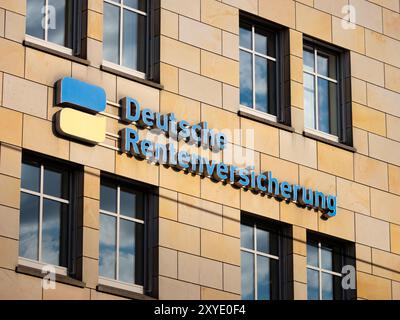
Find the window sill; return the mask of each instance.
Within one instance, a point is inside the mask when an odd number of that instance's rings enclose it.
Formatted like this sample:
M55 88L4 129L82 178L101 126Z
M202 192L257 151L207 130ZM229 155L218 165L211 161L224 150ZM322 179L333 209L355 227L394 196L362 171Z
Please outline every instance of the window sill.
M292 127L278 122L272 121L270 120L254 114L250 113L247 112L242 109L241 108L238 112L238 115L241 117L256 121L261 123L269 125L283 130L291 132L293 132L296 130Z
M40 269L35 268L22 265L17 265L16 270L14 270L18 273L32 276L36 277L41 278L43 279L45 275L44 275ZM82 288L83 288L87 285L84 282L77 280L68 276L57 274L55 276L56 283L57 282L74 286Z
M142 294L131 291L126 290L110 286L101 284L98 284L96 290L99 292L115 295L125 298L136 300L157 300L152 297Z
M23 42L23 46L37 50L57 56L86 66L90 65L90 61L65 53L47 47L42 45L38 44L25 40Z
M317 141L325 143L345 150L348 151L355 153L357 151L356 148L346 145L342 143L333 141L329 139L321 137L317 135L304 131L303 132L303 136L309 138L313 139Z
M141 78L125 72L109 67L110 66L101 65L100 69L103 71L110 73L114 75L122 77L126 79L134 81L154 88L159 90L163 90L164 89L163 85L160 84L152 81Z

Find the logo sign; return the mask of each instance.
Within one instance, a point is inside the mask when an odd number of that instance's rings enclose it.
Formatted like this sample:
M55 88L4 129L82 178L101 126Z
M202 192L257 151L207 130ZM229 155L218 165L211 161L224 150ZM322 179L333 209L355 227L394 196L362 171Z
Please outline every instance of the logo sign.
M122 109L121 121L128 126L120 131L121 152L141 160L146 159L152 163L172 167L177 171L181 171L210 178L215 181L221 181L234 187L252 191L254 193L273 197L279 201L293 202L300 206L322 212L322 218L327 219L336 215L336 197L295 184L291 184L285 181L279 182L270 171L258 174L251 168L240 168L236 166L210 160L196 153L191 153L178 149L174 143L157 143L147 139L140 140L139 130L153 130L160 134L179 142L180 141L217 152L225 149L228 143L226 135L209 128L207 122L192 124L184 120L178 120L173 113L167 114L161 114L148 109L142 109L138 101L129 97L125 97L120 101ZM106 109L106 95L104 89L70 78L63 78L57 84L57 104L65 107L56 116L56 129L59 134L95 145L104 141L106 133L106 118L95 116ZM135 125L136 129L128 125Z
M96 116L97 113L105 111L106 105L106 95L104 89L72 78L67 77L60 80L56 83L56 104L65 107L56 114L56 131L61 135L80 140L90 144L96 144L104 142L106 135L106 118Z

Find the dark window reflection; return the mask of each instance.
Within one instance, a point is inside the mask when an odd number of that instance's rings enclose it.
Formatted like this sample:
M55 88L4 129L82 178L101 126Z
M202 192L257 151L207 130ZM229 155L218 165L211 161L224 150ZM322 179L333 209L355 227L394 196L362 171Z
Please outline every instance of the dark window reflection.
M146 29L146 18L143 16L128 10L124 10L123 42L123 66L142 72L145 72L145 49L146 45L145 41Z
M21 190L20 231L19 256L26 258L39 261L45 263L60 266L67 266L68 238L68 201L69 175L68 171L63 171L55 166L51 165L35 163L34 161L24 160L22 164L21 177Z
M72 1L68 0L48 0L49 11L48 36L48 41L55 43L59 45L71 48L72 22Z
M268 228L260 222L260 225L252 223L246 218L241 224L241 268L242 290L242 299L249 300L255 299L260 300L275 300L279 298L279 238L277 230Z
M241 22L240 30L240 105L248 107L266 113L277 116L276 105L277 76L276 59L277 55L276 44L276 34L259 28L254 28L250 25Z
M240 52L240 104L249 107L253 108L253 86L252 55L249 53L242 50Z
M19 251L19 255L22 257L34 260L38 260L39 232L39 197L31 195L25 193L21 193L20 220L20 228Z
M43 239L42 250L42 260L43 262L55 265L59 265L60 260L61 238L62 207L62 204L58 202L45 199L43 203L43 218L42 235Z
M100 239L99 262L99 275L105 277L115 279L116 275L116 218L108 215L100 214Z
M254 300L255 296L254 295L254 255L250 253L242 251L241 254L241 279L242 287L241 285L242 295L242 299L245 300Z
M99 271L101 276L123 282L139 285L143 285L144 269L144 194L126 186L119 186L107 180L101 182L100 209L111 213L109 214L103 212L100 215L100 250ZM143 223L130 220L128 219L134 219L143 221Z
M104 15L103 38L103 53L104 59L108 61L116 64L120 64L120 48L119 44L120 40L120 11L119 7L112 5L108 3L104 2Z
M103 184L101 185L100 196L100 209L103 210L110 212L116 213L117 211L117 189L115 186Z
M44 39L45 37L45 31L43 27L44 26L45 12L44 8L45 4L45 0L27 0L26 25L26 32L27 34L37 38Z
M29 163L22 163L21 182L21 188L37 192L39 192L40 186L40 168L39 164Z
M70 48L72 47L72 1L68 0L48 0L46 5L46 0L27 0L26 31L28 35L57 44L58 45Z

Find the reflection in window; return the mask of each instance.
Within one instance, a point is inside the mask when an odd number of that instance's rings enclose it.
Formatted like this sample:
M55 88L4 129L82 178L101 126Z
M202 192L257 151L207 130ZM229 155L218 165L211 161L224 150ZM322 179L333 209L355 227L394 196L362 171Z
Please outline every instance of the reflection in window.
M260 225L252 223L241 223L241 259L242 299L247 300L269 300L278 298L279 283L278 270L279 266L278 245L278 235L275 230L269 230Z
M72 11L73 5L73 1L67 0L27 0L26 32L27 35L68 48L72 48L72 32L73 22L72 24L73 16Z
M336 54L332 53L328 50L322 50L310 45L305 45L303 52L303 66L305 122L306 128L313 129L334 136L338 136L339 127L338 118L338 74L337 70L338 66Z
M44 165L38 162L30 161L23 161L22 165L21 182L20 236L19 247L19 256L25 258L41 262L58 266L66 266L67 244L67 238L65 235L67 228L69 200L69 176L68 172L57 167L49 165Z
M343 263L343 255L339 247L331 244L315 241L307 241L307 288L308 300L332 300L340 297L341 293L341 276L342 278L341 270Z
M277 61L276 34L272 32L260 28L250 24L240 23L240 105L276 116L277 115L276 106L276 85Z
M143 286L143 279L144 253L143 249L144 243L144 193L130 189L108 181L102 181L101 185L100 204L100 247L99 270L100 276L131 284Z
M143 74L145 73L146 37L146 21L147 17L145 0L104 0L104 21L103 54L106 61L134 70L138 71Z

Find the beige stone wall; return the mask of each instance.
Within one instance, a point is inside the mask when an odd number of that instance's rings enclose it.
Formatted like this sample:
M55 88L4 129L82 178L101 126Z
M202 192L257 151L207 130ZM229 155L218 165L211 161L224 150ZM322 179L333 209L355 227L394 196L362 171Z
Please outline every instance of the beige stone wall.
M91 62L88 66L23 46L26 6L24 0L0 0L0 281L0 298L61 299L65 298L92 299L113 298L96 291L98 271L99 207L99 177L101 170L155 185L160 187L159 235L159 298L167 299L240 299L240 209L292 224L294 240L294 298L301 299L307 298L306 273L306 230L313 230L356 242L358 298L363 299L400 299L400 291L400 100L400 0L221 0L161 0L160 73L163 91L99 70L102 60L102 0L88 0L87 59ZM103 87L111 104L126 96L134 96L142 105L163 113L174 112L178 118L191 122L206 121L214 128L255 129L255 139L253 149L257 170L272 170L276 177L336 195L339 209L336 217L327 221L322 221L316 213L216 183L129 158L114 151L119 142L109 134L104 146L88 147L53 135L52 127L54 82L64 76L71 76ZM22 149L31 150L84 165L84 190L83 249L82 256L84 289L58 284L56 291L42 290L39 279L15 273L18 255L20 166ZM239 106L239 10L246 11L290 28L291 110L293 133L239 117L237 113ZM303 136L302 39L303 34L349 49L351 53L354 146L358 152L353 153ZM357 25L355 30L344 30L341 26L341 7L349 3L356 8ZM108 115L107 132L114 135L124 126L114 118ZM235 148L249 148L243 135L230 141ZM118 108L109 103L106 114L118 116Z

